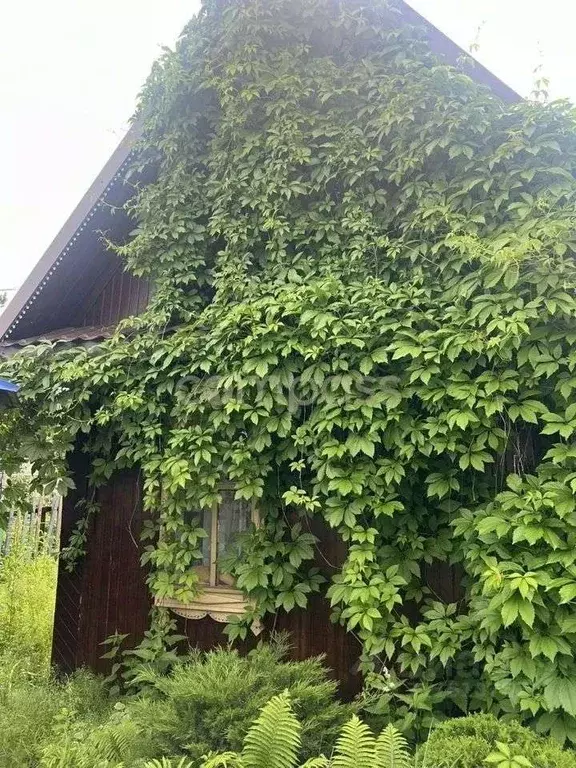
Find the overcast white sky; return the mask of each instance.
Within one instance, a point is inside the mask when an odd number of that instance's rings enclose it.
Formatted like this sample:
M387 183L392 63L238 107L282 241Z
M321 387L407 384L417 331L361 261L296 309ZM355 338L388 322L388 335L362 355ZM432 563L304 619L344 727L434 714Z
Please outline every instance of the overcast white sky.
M100 0L96 4L78 0L22 0L15 4L4 0L0 5L0 289L18 287L35 264L123 136L140 87L162 46L172 45L183 25L199 8L199 0ZM525 96L532 90L534 68L541 60L546 74L552 79L552 96L576 98L576 46L574 39L576 4L572 0L427 0L409 0L412 5L467 50L481 24L479 59L494 73Z

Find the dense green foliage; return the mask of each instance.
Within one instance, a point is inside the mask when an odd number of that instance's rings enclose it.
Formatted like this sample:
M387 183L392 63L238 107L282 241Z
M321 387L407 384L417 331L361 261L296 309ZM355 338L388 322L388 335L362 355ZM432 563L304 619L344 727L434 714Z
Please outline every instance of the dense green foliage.
M326 678L326 670L317 659L300 662L282 662L282 647L262 646L244 658L231 651L220 650L206 654L194 654L177 665L169 675L159 675L144 668L140 675L141 683L146 683L147 695L126 703L125 715L134 723L139 734L138 741L141 756L184 755L197 759L210 750L237 750L260 709L273 696L288 689L303 725L303 754L315 754L319 746L328 750L332 748L341 725L350 716L350 708L336 701L336 684Z
M351 715L352 708L335 702L335 684L326 680L326 671L316 659L298 663L282 661L283 645L261 646L246 658L233 651L195 652L179 661L170 674L161 674L149 663L141 662L137 671L142 693L123 699L111 698L103 682L83 672L61 683L51 678L47 664L50 642L50 605L53 599L54 562L48 572L45 557L28 558L25 551L16 547L10 557L2 561L2 584L10 584L10 590L0 589L2 610L10 607L17 596L19 611L6 614L1 628L0 663L0 768L186 768L233 766L285 768L308 758L307 766L407 768L413 764L401 735L390 725L375 742L367 726ZM482 716L448 722L433 732L429 742L420 749L416 764L421 767L481 768L486 757L499 756L502 743L509 746L512 756L524 756L533 768L571 768L576 765L574 754L518 725L498 723L493 717ZM513 768L528 768L526 763L513 764Z
M34 675L22 674L18 664L12 656L0 656L0 767L5 768L37 768L41 765L51 768L70 766L74 763L42 763L44 750L48 748L47 755L55 753L54 741L58 743L59 754L65 754L64 726L69 732L76 718L91 724L91 729L96 729L109 710L110 704L102 684L88 675L80 674L63 685L51 680L47 672Z
M503 744L509 749L512 756L520 756L527 760L532 768L574 768L576 764L576 755L573 751L561 749L557 743L551 739L538 736L532 731L514 722L507 723L499 721L491 715L477 715L470 717L448 721L434 730L429 739L419 750L417 764L439 768L482 768L487 765L486 758L499 752ZM526 764L518 763L518 768L526 768Z
M11 676L47 677L49 671L56 581L57 564L54 558L30 551L23 540L13 539L9 556L0 557L0 658L6 679Z
M301 747L301 727L291 705L290 697L286 692L271 699L265 706L246 736L241 753L228 753L207 756L201 768L224 768L228 766L236 768L296 768ZM301 768L411 768L412 762L405 739L393 726L389 726L376 740L367 725L354 716L343 728L333 753L329 758L323 755L309 759Z
M403 735L391 724L376 739L366 724L355 716L344 726L333 753L310 759L301 768L433 768L484 768L489 765L499 768L570 768L576 765L576 752L562 749L553 739L540 737L516 722L500 723L492 715L479 715L450 721L434 731L413 758ZM275 697L266 705L248 733L241 753L227 753L208 756L201 768L296 768L300 748L300 726L290 705L290 698L286 693Z
M11 555L0 562L0 768L198 768L205 754L222 750L228 757L210 757L205 767L221 765L276 766L286 752L286 740L293 745L293 761L309 759L306 765L343 767L349 763L359 768L365 759L367 767L377 766L403 768L413 764L402 738L390 725L381 735L377 747L366 727L356 717L349 721L353 708L335 702L335 684L326 680L326 671L316 659L298 663L283 662L284 643L260 647L247 657L223 650L181 658L170 674L162 673L144 660L131 668L133 687L138 683L142 692L125 699L112 698L103 682L83 672L62 683L51 678L48 666L51 637L51 608L54 596L55 562L46 556L32 556L23 543L15 541ZM476 716L435 726L429 741L420 747L414 764L420 768L484 768L487 756L496 767L504 745L515 755L528 760L533 768L576 768L576 755L514 723L501 723L491 716ZM514 763L512 768L527 768L527 763ZM251 737L246 737L254 721Z
M326 670L317 659L298 663L283 662L281 646L263 646L244 658L233 651L219 650L205 655L198 653L183 657L170 674L160 675L145 664L141 664L142 693L129 697L111 699L103 682L82 673L68 681L57 683L48 674L22 675L17 667L9 667L5 658L0 678L0 767L83 768L139 768L150 760L162 758L191 761L197 766L203 755L215 750L239 750L249 729L262 707L275 695L288 690L301 723L302 756L332 751L341 727L351 716L351 707L335 702L335 683L327 681Z
M335 617L359 637L373 714L391 717L400 702L404 729L413 735L424 734L433 716L481 709L516 714L542 731L576 741L576 557L575 332L576 118L570 105L504 104L457 69L436 60L421 37L383 0L209 0L175 47L157 64L145 90L140 111L144 132L139 163L154 168L157 176L131 203L138 226L129 242L115 246L130 270L154 282L154 299L145 315L99 349L55 352L48 345L26 351L6 364L6 372L22 384L22 408L0 423L0 455L10 470L32 449L39 483L58 480L78 433L84 433L96 484L127 465L142 467L146 508L154 513L149 533L150 588L158 595L187 599L200 589L192 565L205 532L182 513L212 505L223 477L235 482L238 498L258 500L265 525L245 538L242 555L227 566L256 607L229 631L241 637L261 614L306 606L310 592L327 589ZM326 521L348 545L347 560L326 588L315 566L316 542L308 530L311 517ZM454 563L463 580L462 600L448 605L427 584L426 566L439 561Z

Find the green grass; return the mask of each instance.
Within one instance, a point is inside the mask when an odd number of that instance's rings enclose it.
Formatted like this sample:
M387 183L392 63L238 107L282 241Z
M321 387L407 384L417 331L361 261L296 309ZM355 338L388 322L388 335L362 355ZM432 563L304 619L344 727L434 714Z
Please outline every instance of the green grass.
M49 673L57 572L57 564L54 558L44 555L32 557L22 547L17 547L10 555L0 561L0 656L11 659L11 674L20 677L27 675L46 677Z

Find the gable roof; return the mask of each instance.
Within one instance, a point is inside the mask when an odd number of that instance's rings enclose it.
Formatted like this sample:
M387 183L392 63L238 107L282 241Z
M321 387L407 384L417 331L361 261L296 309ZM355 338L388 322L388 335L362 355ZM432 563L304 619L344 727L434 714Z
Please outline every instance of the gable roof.
M114 257L106 249L101 240L102 232L118 234L129 227L128 217L120 210L133 191L125 182L125 174L141 131L140 126L135 122L80 202L23 284L0 315L0 339L19 338L59 327L59 317L72 317L75 308L81 307L88 291ZM55 300L60 310L53 312L47 327L37 328L35 321L54 306Z
M0 340L19 339L70 325L75 309L80 308L89 290L105 267L117 258L104 247L100 234L105 231L115 236L128 234L130 226L126 215L120 210L134 190L125 183L125 171L133 155L135 145L141 133L141 124L135 122L36 266L0 316ZM495 95L508 102L520 101L520 96L482 65L467 54L453 41L405 2L400 0L399 7L402 15L408 23L425 28L432 50L454 64L464 56L471 63L465 67L468 75L481 84L488 86Z

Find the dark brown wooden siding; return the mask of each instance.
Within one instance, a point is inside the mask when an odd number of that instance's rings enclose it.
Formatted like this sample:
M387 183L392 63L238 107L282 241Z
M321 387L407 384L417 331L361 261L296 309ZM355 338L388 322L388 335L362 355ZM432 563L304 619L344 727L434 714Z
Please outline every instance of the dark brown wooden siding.
M84 665L106 674L111 663L102 659L104 640L116 632L130 635L130 645L136 645L148 627L151 602L140 561L139 536L142 524L141 485L138 472L125 472L117 476L98 492L99 512L93 521L89 535L87 556L73 575L60 569L57 598L53 658L56 665L67 672ZM308 609L270 617L266 621L267 634L280 631L289 632L292 658L299 659L324 654L334 677L339 680L342 695L348 699L359 690L361 682L357 669L359 645L354 635L331 623L328 602L318 595L311 600ZM187 637L191 646L206 650L227 643L223 624L208 618L199 621L178 619L179 631ZM425 580L440 599L453 603L461 598L461 573L447 564L435 563L425 569ZM329 578L345 557L344 545L335 533L317 524L313 531L318 538L318 564ZM70 462L78 490L65 500L62 533L65 542L80 514L75 504L86 492L86 457L77 451ZM249 647L256 641L253 637L245 646Z
M99 511L92 524L88 539L88 554L75 574L71 575L60 569L57 601L53 656L54 663L67 672L84 665L101 673L109 670L110 662L101 658L105 650L101 645L104 640L116 632L130 635L130 643L134 645L141 639L149 623L150 598L145 582L145 573L140 564L139 535L142 523L141 491L138 473L121 473L98 493ZM284 631L290 634L292 658L299 659L324 654L334 677L340 681L342 694L347 697L355 695L361 682L355 670L359 647L355 637L330 622L328 602L319 597L312 600L309 608L268 618L267 631ZM206 649L225 644L224 625L207 618L199 621L179 620L180 629L192 646ZM66 501L63 525L63 541L68 537L79 514L75 504L85 490L86 464L83 455L73 455L71 465L74 470L78 491ZM341 544L326 530L321 543L323 558L336 564L342 555Z
M360 691L361 679L357 669L360 646L354 635L345 631L342 627L333 624L330 619L331 610L328 602L323 596L313 596L307 609L294 610L290 613L280 612L274 616L268 616L265 623L266 630L264 638L273 633L283 632L289 635L292 659L298 660L323 655L333 677L339 681L340 691L344 698L351 698ZM206 650L219 645L226 645L227 638L223 631L224 625L208 618L200 621L179 619L179 630L186 635L191 645ZM318 566L326 570L326 562L337 567L341 563L345 553L341 541L333 532L322 526L316 526L314 533L319 537L319 549ZM248 647L256 641L254 637L247 642Z
M135 277L124 271L120 265L99 284L94 287L86 302L83 316L80 325L85 326L110 326L129 316L141 314L146 307L149 299L149 285L145 280Z
M126 472L118 475L107 485L99 490L97 497L99 508L90 532L88 551L84 566L82 591L83 598L79 619L79 664L101 672L109 671L109 663L101 658L106 649L101 644L114 633L128 633L139 641L149 624L150 598L145 582L145 575L140 563L141 550L139 540L142 523L142 509L139 477L136 472Z
M58 580L53 652L54 663L67 672L79 667L86 666L96 671L105 672L109 671L109 663L101 658L105 650L101 643L115 633L130 633L134 644L141 638L149 623L150 600L140 562L139 534L142 523L141 493L138 473L126 472L117 475L108 485L100 489L97 495L99 510L92 522L88 537L88 552L72 576L60 568ZM76 499L72 497L65 502L62 534L64 543L81 512L75 505ZM82 462L73 456L72 462L82 472ZM78 475L76 481L79 488L86 484Z
M81 562L73 573L68 573L60 564L58 578L52 654L54 665L66 675L78 667L79 635L79 620L83 591L83 566ZM66 545L77 521L79 513L77 507L78 502L85 497L87 489L87 479L88 463L87 456L77 450L71 457L69 463L71 475L76 485L75 490L66 497L63 503L61 537L62 546Z

